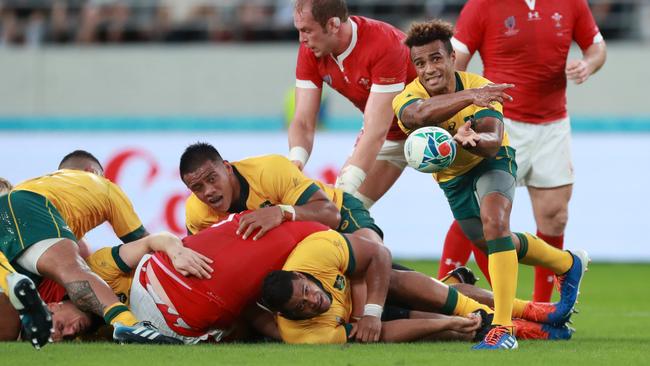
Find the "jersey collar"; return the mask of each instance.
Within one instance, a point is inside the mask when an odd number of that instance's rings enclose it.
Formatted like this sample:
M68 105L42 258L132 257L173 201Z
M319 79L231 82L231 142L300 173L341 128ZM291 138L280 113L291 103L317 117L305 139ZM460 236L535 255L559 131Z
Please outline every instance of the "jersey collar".
M352 29L352 37L349 45L345 51L336 57L332 56L341 69L343 69L343 62L347 56L349 56L357 44L358 36L357 32L358 28L357 24L350 17L349 19Z
M246 204L248 199L249 193L250 188L248 183L242 175L238 171L234 165L232 165L233 172L240 184L240 194L237 200L232 202L228 210L228 212L232 213L236 213L244 211L248 209Z

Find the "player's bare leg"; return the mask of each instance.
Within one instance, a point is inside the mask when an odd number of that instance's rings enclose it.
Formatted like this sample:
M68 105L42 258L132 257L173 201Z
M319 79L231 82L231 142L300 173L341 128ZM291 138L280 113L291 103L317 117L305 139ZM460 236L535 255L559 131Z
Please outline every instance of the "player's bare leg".
M11 304L8 297L4 294L0 293L0 341L15 341L19 337L21 325L18 312L15 309Z
M38 271L45 277L50 278L65 287L71 299L80 310L93 313L99 316L104 317L104 308L119 301L108 285L89 269L84 260L80 257L77 245L72 241L68 239L63 239L46 250L39 259L37 265Z
M568 220L568 206L572 193L572 189L573 185L566 185L561 187L549 188L544 188L528 187L534 214L538 230L546 235L558 236L563 234Z
M359 189L357 194L354 195L361 200L366 208L368 209L386 193L393 185L400 176L403 171L403 169L390 162L387 160L376 160Z

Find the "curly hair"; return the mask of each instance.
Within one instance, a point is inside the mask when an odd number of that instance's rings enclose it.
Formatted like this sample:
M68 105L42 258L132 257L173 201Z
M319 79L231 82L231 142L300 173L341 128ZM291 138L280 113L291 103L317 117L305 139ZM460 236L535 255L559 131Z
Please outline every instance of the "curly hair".
M453 35L453 26L451 23L437 19L426 22L417 22L412 24L407 34L407 37L404 42L409 48L426 45L437 40L442 41L445 46L445 48L450 54L453 50L451 39Z

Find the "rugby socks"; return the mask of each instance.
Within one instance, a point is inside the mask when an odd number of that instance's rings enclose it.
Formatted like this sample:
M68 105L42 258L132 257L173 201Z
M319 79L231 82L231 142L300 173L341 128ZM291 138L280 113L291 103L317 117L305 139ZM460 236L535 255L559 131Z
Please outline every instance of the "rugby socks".
M489 272L488 261L488 257L481 249L474 245L472 245L472 251L476 262L488 283L491 284L491 280Z
M112 325L116 323L120 323L127 326L132 326L138 322L138 321L135 317L130 311L127 306L120 302L119 302L107 307L104 312L104 319L106 323Z
M488 306L481 304L474 300L460 293L454 287L449 287L448 297L443 307L440 311L442 314L453 315L466 316L480 309L490 313L494 312Z
M470 240L466 237L457 221L454 220L449 229L445 238L442 255L440 261L438 277L440 279L444 278L448 273L458 267L466 264L470 256L473 245ZM458 283L458 281L453 277L446 281L442 281L448 284Z
M533 301L538 302L550 302L554 287L554 281L555 277L553 272L543 267L537 266L535 269ZM563 249L563 243L564 235L556 236L547 235L542 233L538 230L536 236L545 241L552 246L559 249Z
M540 238L530 233L514 233L518 238L520 242L520 248L518 254L520 264L521 263L529 265L541 266L550 270L555 274L560 275L566 273L571 267L573 263L573 257L569 252L555 248Z
M492 281L495 314L492 324L512 327L512 317L513 301L515 297L517 283L518 269L517 255L514 244L511 237L509 236L487 241L489 256L489 271Z
M515 298L513 302L513 306L512 315L513 318L522 318L525 308L530 302L530 301L523 300L516 298Z
M0 293L3 292L7 294L9 293L7 278L11 273L15 273L15 269L11 265L8 260L3 253L0 252Z

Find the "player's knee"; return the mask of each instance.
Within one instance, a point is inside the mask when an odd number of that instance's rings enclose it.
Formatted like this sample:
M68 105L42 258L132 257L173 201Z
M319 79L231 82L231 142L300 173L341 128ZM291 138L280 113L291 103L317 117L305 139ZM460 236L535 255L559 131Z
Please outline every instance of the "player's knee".
M488 240L502 237L506 236L510 234L509 229L509 223L507 219L504 215L498 214L489 214L481 213L481 219L483 226L484 233L484 237Z
M548 209L541 215L543 221L540 226L540 229L545 229L553 233L563 233L568 221L568 210L567 206L563 205L558 205Z

